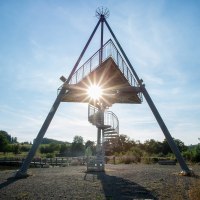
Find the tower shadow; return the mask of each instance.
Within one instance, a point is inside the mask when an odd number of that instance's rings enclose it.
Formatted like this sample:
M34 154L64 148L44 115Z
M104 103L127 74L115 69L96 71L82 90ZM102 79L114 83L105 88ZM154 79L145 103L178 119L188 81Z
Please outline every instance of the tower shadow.
M84 178L84 180L93 181L95 181L95 179L99 179L101 182L105 196L106 200L129 200L140 199L157 200L157 198L153 195L151 191L148 190L142 186L136 183L126 179L120 177L107 175L106 172L86 172Z
M0 189L1 189L8 186L8 185L12 184L20 179L16 179L12 177L9 178L2 183L0 185Z

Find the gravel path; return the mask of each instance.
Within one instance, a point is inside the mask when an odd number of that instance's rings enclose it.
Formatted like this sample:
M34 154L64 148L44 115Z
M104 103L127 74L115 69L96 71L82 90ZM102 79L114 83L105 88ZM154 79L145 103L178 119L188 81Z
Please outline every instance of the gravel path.
M164 166L156 164L152 165L138 164L134 164L130 165L106 165L106 173L85 173L86 167L82 166L57 167L53 168L33 168L28 171L33 175L25 179L13 180L15 179L9 179L15 171L11 170L0 171L0 199L38 199L85 199L100 200L104 199L121 200L126 199L128 200L137 199L189 199L193 200L189 194L192 188L194 188L198 185L200 185L200 180L197 176L200 176L200 166L198 165L194 166L193 169L197 177L190 177L179 176L177 172L181 171L179 166Z

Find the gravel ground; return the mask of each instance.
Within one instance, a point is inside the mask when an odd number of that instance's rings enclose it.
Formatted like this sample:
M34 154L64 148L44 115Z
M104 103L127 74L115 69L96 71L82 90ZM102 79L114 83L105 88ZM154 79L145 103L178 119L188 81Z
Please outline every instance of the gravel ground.
M53 168L33 168L28 171L33 175L23 179L12 179L15 170L8 170L0 171L0 199L48 199L95 199L99 200L106 199L110 200L137 199L192 199L196 199L189 194L195 188L200 185L200 165L196 165L192 167L197 177L187 177L178 175L180 168L178 165L174 166L167 166L155 164L149 165L142 164L120 165L113 165L107 164L105 173L101 172L95 173L85 173L87 167L83 166L55 167Z

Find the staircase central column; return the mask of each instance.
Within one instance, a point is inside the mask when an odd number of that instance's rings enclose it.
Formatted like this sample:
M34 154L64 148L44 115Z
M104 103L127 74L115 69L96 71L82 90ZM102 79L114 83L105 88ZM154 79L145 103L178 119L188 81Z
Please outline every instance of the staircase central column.
M103 147L103 135L104 119L104 109L100 108L99 110L100 124L100 125L97 130L97 167L98 171L104 171L104 162Z
M101 167L101 165L100 167L101 163L101 128L98 128L97 131L97 167L99 171Z

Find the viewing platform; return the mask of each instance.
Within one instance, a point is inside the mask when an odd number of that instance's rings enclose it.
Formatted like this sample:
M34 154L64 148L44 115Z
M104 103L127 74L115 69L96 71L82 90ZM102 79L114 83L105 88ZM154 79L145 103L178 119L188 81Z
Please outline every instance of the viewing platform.
M93 104L88 97L87 90L89 86L94 85L99 85L103 92L101 101L110 106L115 103L121 103L140 104L142 101L142 95L139 87L133 75L128 66L119 52L115 46L111 39L103 45L102 50L100 49L90 58L78 69L77 69L68 85L62 85L67 88L66 93L62 99L63 102L83 102ZM100 57L102 51L102 63L100 63Z

